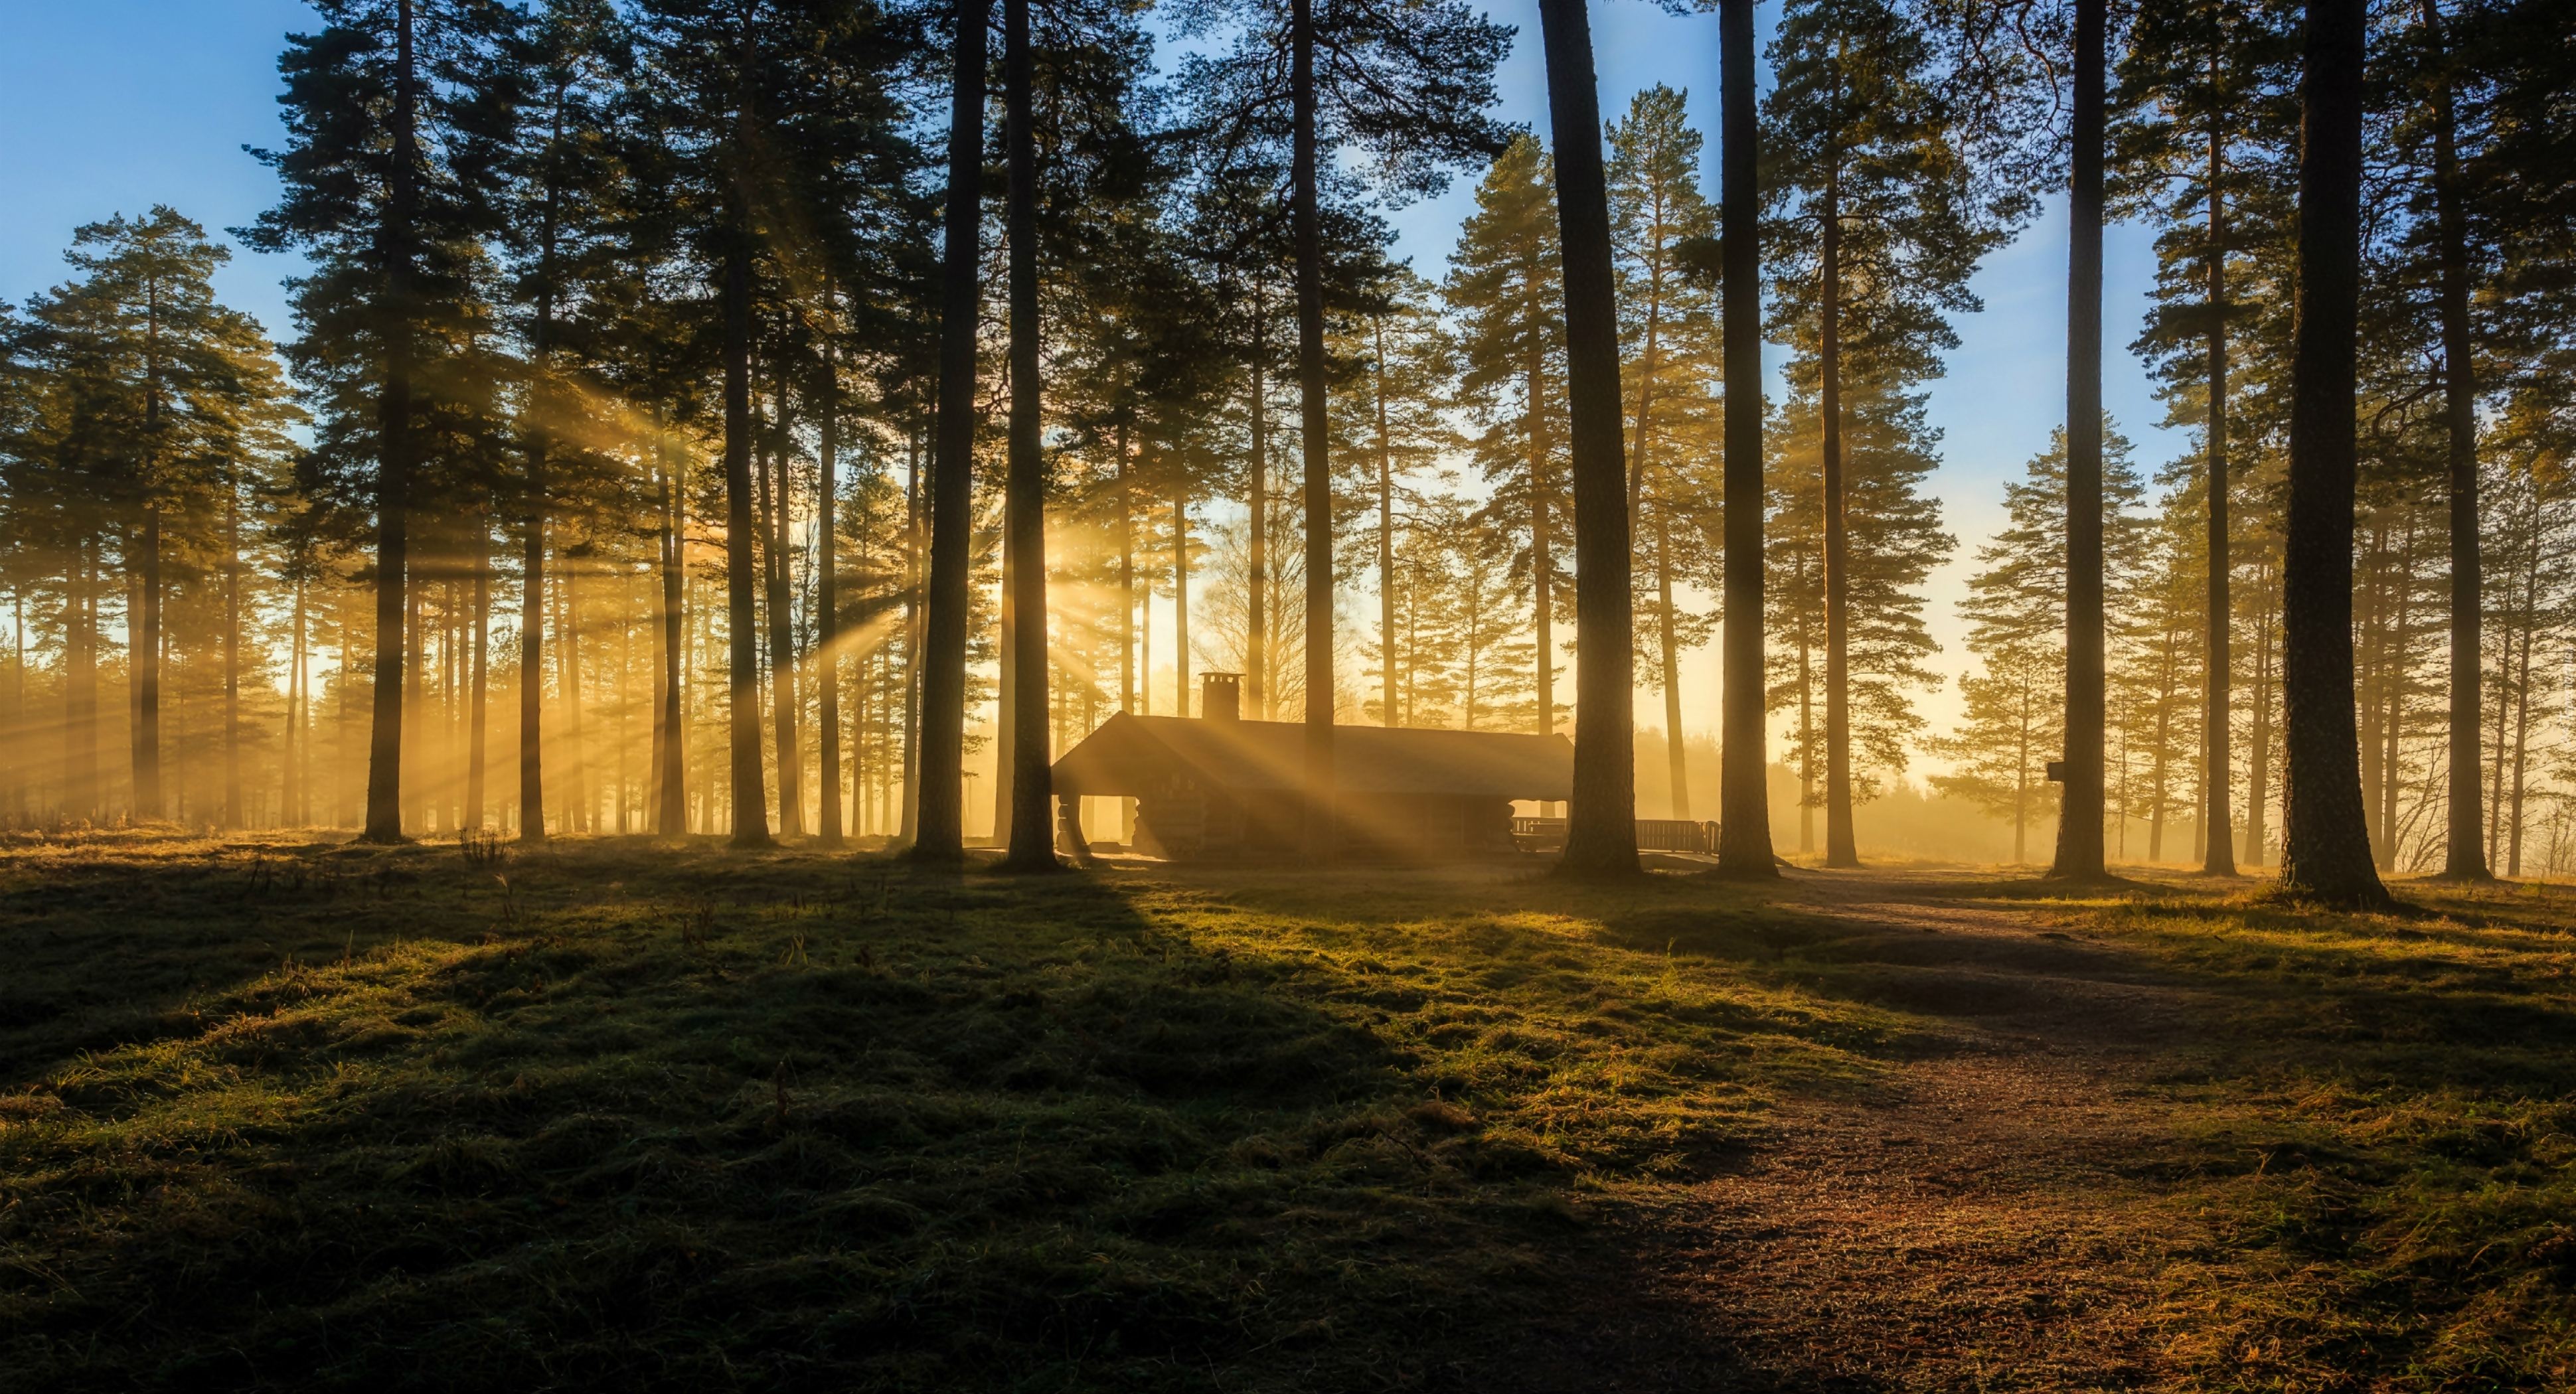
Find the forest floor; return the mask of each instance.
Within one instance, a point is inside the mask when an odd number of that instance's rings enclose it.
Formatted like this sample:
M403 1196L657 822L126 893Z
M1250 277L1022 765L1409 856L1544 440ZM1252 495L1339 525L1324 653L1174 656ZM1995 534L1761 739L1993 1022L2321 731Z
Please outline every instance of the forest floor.
M0 1388L1629 1390L2508 1389L2576 1384L2576 888L2402 886L2407 915L2349 916L2268 904L2261 885L2140 872L2131 888L2072 901L1988 867L1793 872L1761 888L1666 872L1622 887L1565 885L1535 868L1182 870L1137 861L1046 879L920 872L877 858L598 838L482 861L458 848L124 833L0 840Z

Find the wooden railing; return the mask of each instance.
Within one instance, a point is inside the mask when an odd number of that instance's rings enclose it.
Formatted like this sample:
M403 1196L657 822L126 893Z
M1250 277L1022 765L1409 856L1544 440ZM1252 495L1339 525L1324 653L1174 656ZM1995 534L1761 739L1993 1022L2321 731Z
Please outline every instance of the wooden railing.
M1712 821L1638 819L1635 824L1638 850L1704 854L1714 854L1718 844L1719 823ZM1562 851L1567 837L1567 818L1515 817L1511 820L1514 839L1522 850L1536 852Z

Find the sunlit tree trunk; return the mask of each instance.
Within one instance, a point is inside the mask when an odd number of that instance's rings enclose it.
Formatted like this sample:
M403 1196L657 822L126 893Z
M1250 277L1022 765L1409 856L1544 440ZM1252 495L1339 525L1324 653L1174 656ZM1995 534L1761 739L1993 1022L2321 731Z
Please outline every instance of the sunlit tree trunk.
M766 847L772 841L766 814L766 780L762 762L759 670L760 656L756 590L759 580L752 470L755 426L750 398L750 250L743 240L748 234L738 227L724 265L725 460L727 492L727 568L731 763L728 790L733 844L746 848Z
M1679 821L1691 818L1683 726L1683 706L1680 690L1680 672L1674 609L1674 589L1668 512L1660 499L1656 525L1656 562L1658 597L1658 636L1667 738L1670 817Z
M291 605L289 681L281 748L280 826L302 826L310 821L305 809L307 797L302 763L305 758L305 721L309 700L306 691L308 676L307 620L307 581L299 574L293 585Z
M224 778L223 827L236 830L244 825L243 795L239 760L241 611L239 505L238 485L226 472L226 554L223 566L222 589L225 631L223 637L224 684L222 749Z
M579 572L568 569L560 581L561 624L559 637L561 694L566 781L564 821L566 831L586 833L594 830L596 800L588 769L585 724L584 629L579 606Z
M1392 458L1387 405L1386 371L1387 365L1383 316L1372 318L1376 359L1374 377L1378 520L1378 563L1381 610L1382 724L1390 727L1400 725L1397 703L1396 589L1394 580Z
M2210 250L2206 273L2209 326L2207 349L2208 393L2204 473L2207 559L2202 778L2203 873L2222 877L2238 874L2232 847L2231 764L2232 601L2230 588L2233 548L2230 517L2228 300L2226 207L2223 196L2225 111L2212 110L2208 138L2208 238ZM2220 59L2215 48L2211 56L2212 90L2221 86Z
M1318 186L1319 150L1313 0L1291 0L1292 196L1304 524L1305 802L1304 850L1309 860L1328 860L1335 850L1337 809L1334 732L1334 590L1332 497L1328 454L1327 373L1324 336L1323 275Z
M1256 277L1253 292L1253 342L1249 373L1250 451L1248 466L1246 680L1250 711L1261 720L1274 719L1275 684L1270 673L1274 655L1268 630L1270 619L1269 504L1266 332L1267 316L1263 282ZM1122 469L1124 457L1122 426L1121 443Z
M821 355L818 405L820 432L818 469L816 645L817 711L820 801L818 832L824 847L839 847L844 840L840 692L840 658L837 645L838 620L836 510L839 397L838 365L834 348L828 339ZM829 285L824 293L827 312L837 314Z
M677 464L671 457L666 435L657 430L657 452L663 458L661 512L660 621L663 669L660 713L665 735L659 753L655 831L662 836L679 836L688 832L686 792L686 652L684 562L685 515Z
M1188 605L1189 565L1188 551L1189 523L1185 483L1176 492L1173 499L1173 553L1175 653L1175 714L1182 717L1191 716L1189 614Z
M790 569L792 442L784 353L773 367L772 418L768 448L762 451L758 487L763 521L759 529L778 787L778 833L787 836L803 835L799 682Z

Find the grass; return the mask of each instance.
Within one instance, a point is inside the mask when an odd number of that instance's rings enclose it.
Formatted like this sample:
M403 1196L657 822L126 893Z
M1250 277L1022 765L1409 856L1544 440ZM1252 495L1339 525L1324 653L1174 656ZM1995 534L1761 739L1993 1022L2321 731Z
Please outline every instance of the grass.
M2172 1181L2169 1205L2207 1227L2214 1244L2172 1273L2161 1313L2169 1357L2195 1388L2484 1390L2576 1388L2576 947L2576 890L2539 884L2471 889L2407 881L2396 886L2410 913L2394 917L2299 909L2174 885L2126 898L2056 907L2052 919L2169 970L2199 1003L2200 1038L2160 1060L2149 1093L2174 1120L2176 1143L2165 1156L2136 1159Z
M597 843L479 867L452 845L398 850L165 840L17 844L0 864L0 1081L0 1361L34 1387L1264 1388L1425 1377L1443 1354L1433 1334L1525 1303L1584 1191L1686 1172L1782 1087L1837 1089L1866 1080L1895 1027L1881 1015L1684 968L1666 919L1757 956L1794 916L1678 881L1613 894L1511 876L934 877L876 861Z
M2135 1136L2048 1181L2164 1239L2162 1273L2134 1313L2154 1357L2118 1387L2276 1391L2576 1388L2576 891L2402 889L2428 913L2400 919L2284 908L2178 881L2100 900L2033 898L2027 884L1902 872L2010 932L1938 935L1831 913L1828 876L1752 888L1678 875L1592 888L1520 871L1115 870L1043 879L927 874L879 859L599 839L532 854L133 834L0 843L0 1342L1 1385L31 1388L1516 1389L1517 1356L1607 1273L1649 1274L1654 1236L1686 1237L1748 1167L1802 1165L1797 1120L1894 1108L1938 1061L2117 1026L2045 1007L2080 977L2157 994L2182 1024L2104 1067ZM1730 1336L1720 1309L1700 1345L1788 1389L1827 1385L1812 1361ZM1843 1384L1857 1388L2036 1387L1925 1358ZM1831 1355L1881 1338L1860 1306L1818 1311L1794 1343ZM1785 1214L1749 1242L1791 1246L1824 1221ZM1913 1330L1976 1325L1932 1309Z

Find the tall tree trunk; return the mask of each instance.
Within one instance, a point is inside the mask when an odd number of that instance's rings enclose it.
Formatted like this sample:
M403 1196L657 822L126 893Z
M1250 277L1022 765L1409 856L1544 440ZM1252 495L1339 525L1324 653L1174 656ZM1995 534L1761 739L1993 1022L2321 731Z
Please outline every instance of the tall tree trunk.
M583 647L584 632L578 605L578 571L567 568L560 581L561 625L559 634L561 699L563 710L562 734L566 750L565 830L583 833L594 831L596 800L587 765L584 702Z
M1757 96L1755 78L1754 0L1721 0L1721 257L1724 400L1724 600L1722 638L1720 871L1731 877L1777 877L1767 797L1767 741L1764 666L1764 458L1762 406Z
M1563 266L1570 457L1575 509L1577 654L1575 755L1567 841L1559 869L1566 874L1596 877L1637 875L1634 805L1633 694L1633 603L1613 260L1597 91L1585 0L1541 0Z
M472 663L465 802L463 827L478 830L483 828L486 810L486 762L488 729L489 645L492 543L487 513L477 518L473 589Z
M1806 607L1801 606L1798 614L1797 659L1800 702L1799 708L1800 854L1810 854L1815 850L1814 812L1818 802L1816 790L1816 742L1813 659L1814 638L1812 622Z
M240 668L241 624L239 503L236 482L226 478L226 550L222 586L224 614L224 728L222 740L224 783L223 819L226 830L244 827L243 793L240 775Z
M2390 641L2395 656L2386 685L2388 714L2382 725L2382 748L2378 760L2383 778L2376 792L2378 804L2376 823L2382 833L2379 864L2384 871L2396 870L2400 827L2398 797L2404 775L2401 758L2409 671L2411 666L2413 578L2420 511L2409 503L2396 571L2395 608Z
M765 464L758 486L765 506L761 536L771 695L776 742L779 797L778 832L789 837L803 835L799 676L791 570L792 436L784 352L775 367L771 445L761 456Z
M1328 861L1335 851L1337 810L1334 731L1334 590L1332 502L1329 462L1318 171L1319 150L1313 0L1291 0L1292 196L1304 525L1305 775L1304 852L1311 862Z
M1032 109L1034 80L1028 0L1004 0L1007 191L1006 199L1011 403L1005 489L1005 541L1013 566L1015 720L1006 867L1017 872L1056 870L1049 730L1048 620L1044 523L1045 482L1041 440L1040 323L1036 202L1036 159Z
M2105 600L2101 383L2101 324L2106 34L2106 0L2077 0L2072 123L2067 374L2067 543L2065 773L2052 878L2090 881L2104 876Z
M2515 673L2512 685L2514 704L2510 791L2506 796L2508 808L2505 855L2508 877L2520 878L2524 829L2524 805L2532 708L2532 654L2535 632L2541 627L2538 600L2540 530L2539 503L2535 495L2531 526L2532 564L2527 570L2522 622L2516 640Z
M2231 571L2233 555L2230 516L2229 438L2229 348L2227 334L2226 223L2222 184L2224 171L2223 116L2213 113L2208 138L2208 239L2207 294L2210 324L2207 351L2209 386L2205 472L2207 570L2204 654L2203 773L2204 875L2236 876L2232 840L2230 743L2231 725ZM2214 50L2210 61L2213 90L2221 82L2219 56Z
M1543 736L1555 733L1554 664L1552 561L1554 544L1548 474L1551 446L1544 403L1550 380L1539 335L1534 334L1522 369L1531 500L1535 696L1537 700L1537 733ZM1529 312L1534 323L1542 322L1546 311L1537 280L1540 268L1532 267Z
M158 471L162 408L162 371L159 276L147 277L145 444L145 465L139 634L130 647L135 723L132 735L135 809L138 819L153 820L163 816L160 726L160 683L163 644L162 627L161 526Z
M422 744L429 728L423 712L426 699L428 626L424 618L427 590L426 586L407 586L404 624L407 635L405 679L402 765L408 773L423 769ZM425 825L430 819L431 805L420 780L407 780L405 786L416 800L413 826Z
M308 711L307 581L299 574L293 585L290 630L290 674L281 751L280 827L298 827L307 825L305 775L302 767L305 757L304 725Z
M1669 517L1663 500L1659 500L1656 528L1656 560L1658 595L1658 638L1666 724L1670 817L1687 822L1691 818L1675 618Z
M2285 722L2288 796L2282 883L2288 893L2333 904L2370 908L2391 903L2372 863L2358 778L2352 635L2352 540L2357 467L2354 406L2357 372L2363 74L2366 10L2362 0L2309 0L2304 61L2298 217L2297 294L2292 366L2283 606Z
M932 537L921 685L921 729L916 746L919 777L913 856L930 862L952 862L962 857L962 756L969 590L980 236L979 190L982 172L987 29L991 0L959 0L956 17L947 199L943 228L943 292L938 402L930 509Z
M902 722L902 765L899 810L894 816L898 843L909 848L916 834L920 697L923 666L922 652L925 618L925 554L922 486L922 449L918 431L908 432L907 455L905 554L905 665Z
M2473 881L2492 879L2480 837L2481 799L2478 733L2482 708L2482 604L2474 342L2469 303L2467 234L2458 168L2453 84L2437 0L2421 0L2421 16L2436 77L2433 92L2435 231L2440 254L2438 296L2447 445L2447 494L2450 561L2449 616L2448 802L2443 879Z
M1273 648L1269 641L1270 605L1268 434L1266 361L1267 315L1262 283L1256 278L1253 296L1253 343L1250 365L1250 458L1248 463L1247 694L1251 713L1264 721L1274 718L1275 684L1272 680Z
M1383 726L1400 726L1397 707L1396 652L1396 595L1394 577L1391 441L1386 396L1386 356L1383 316L1372 318L1376 358L1375 389L1375 414L1379 526L1378 531L1378 562L1381 618L1382 704Z
M63 774L60 817L68 821L94 821L99 814L97 718L96 629L90 595L94 581L89 538L76 540L65 577Z
M380 234L387 264L385 300L392 312L385 376L379 398L374 685L366 815L360 841L392 845L404 841L401 823L401 775L404 721L404 621L406 613L407 513L410 466L413 337L410 328L417 149L413 38L413 0L397 0L397 59L388 204Z
M761 744L756 534L752 471L755 428L750 399L750 252L746 231L738 227L724 266L725 461L727 492L727 560L731 773L729 791L733 845L746 849L771 845Z
M1175 637L1175 715L1186 718L1191 715L1188 585L1189 581L1187 491L1185 482L1178 485L1173 500L1174 514L1173 554Z
M1840 326L1841 285L1840 152L1838 147L1828 165L1821 233L1821 304L1819 314L1819 349L1825 659L1825 866L1841 868L1858 867L1852 800L1849 709L1847 488L1842 434ZM1841 78L1838 55L1835 81L1838 101Z
M2247 822L2245 857L2246 864L2259 867L2271 864L2271 845L2269 841L2270 782L2273 765L2273 710L2275 626L2268 621L2258 626L2256 664L2252 688L2253 708L2249 738Z
M664 735L658 751L656 833L667 838L685 835L687 828L685 740L685 655L683 490L679 487L676 464L670 459L667 435L657 430L656 451L663 457L661 510L660 621L663 670L660 697L660 720Z
M133 743L136 817L155 821L164 815L160 752L161 740L160 689L162 638L161 516L157 501L147 500L143 511L140 632L132 644L130 658L136 692L136 728Z
M823 847L839 847L844 841L838 627L836 508L839 415L838 368L835 348L827 338L821 357L819 394L818 525L816 663L820 805L818 831ZM836 305L828 283L826 287L827 328L837 328Z

